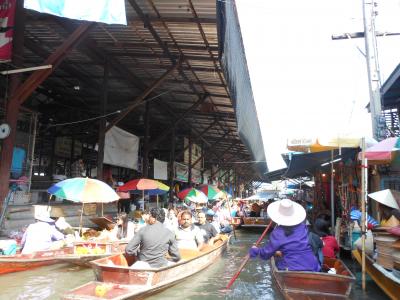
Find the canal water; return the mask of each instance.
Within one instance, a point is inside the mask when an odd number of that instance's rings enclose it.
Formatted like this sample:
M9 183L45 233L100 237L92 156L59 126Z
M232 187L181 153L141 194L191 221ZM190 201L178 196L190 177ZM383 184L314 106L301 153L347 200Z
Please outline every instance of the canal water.
M258 238L261 233L253 232L237 231L237 241L232 237L228 250L221 259L203 271L162 292L147 298L149 300L187 299L196 300L219 299L275 299L279 300L283 299L273 282L271 278L269 264L260 260L250 260L229 292L223 289L236 271L248 249ZM35 270L3 275L0 276L0 299L30 300L57 299L66 291L94 279L92 270L75 266L63 264L56 265L39 268ZM364 299L369 300L388 299L370 278L367 283L367 293L363 293L359 283L355 284L350 299ZM358 278L361 276L359 267L357 263L345 258L345 262L354 272Z

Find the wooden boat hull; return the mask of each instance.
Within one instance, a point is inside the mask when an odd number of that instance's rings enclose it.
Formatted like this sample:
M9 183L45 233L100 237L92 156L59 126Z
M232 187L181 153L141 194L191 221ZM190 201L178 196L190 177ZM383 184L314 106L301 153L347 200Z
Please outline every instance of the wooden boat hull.
M123 260L123 256L119 255L97 260L92 262L96 280L95 282L90 282L67 293L63 297L63 299L102 299L102 297L96 297L95 290L97 286L105 286L107 290L106 298L114 300L131 299L137 299L152 294L169 287L206 268L219 258L226 249L229 240L228 238L216 246L203 252L190 250L182 250L181 253L183 259L179 262L170 266L156 269L136 269L126 266L115 266L105 265L110 261L114 261Z
M9 256L0 256L0 274L4 274L23 271L43 266L55 264L61 262L58 258L63 255L67 255L73 252L73 248L71 247L56 250L40 251L36 252L32 254L20 254Z
M270 219L266 219L262 217L242 217L243 221L240 227L241 228L249 230L264 230L268 225L270 221Z
M335 266L339 272L345 275L317 272L286 271L278 270L275 264L274 258L271 258L272 273L273 277L276 282L278 287L285 299L327 299L344 299L349 297L351 291L352 285L355 280L354 276L344 263L339 260L326 259L325 262L329 267Z
M399 299L400 295L400 284L391 279L383 274L379 269L374 266L374 261L368 256L366 256L365 263L366 267L366 271L378 286L384 291L386 295L392 299ZM358 262L361 266L362 260L361 251L357 249L352 251L353 256Z
M59 260L64 263L69 263L77 265L83 267L91 267L91 261L107 257L111 255L119 254L124 252L127 242L115 242L113 243L96 243L96 246L99 246L106 251L106 253L98 254L70 254L59 257ZM81 245L84 243L78 243L74 247L74 253L76 253L75 249L77 245Z

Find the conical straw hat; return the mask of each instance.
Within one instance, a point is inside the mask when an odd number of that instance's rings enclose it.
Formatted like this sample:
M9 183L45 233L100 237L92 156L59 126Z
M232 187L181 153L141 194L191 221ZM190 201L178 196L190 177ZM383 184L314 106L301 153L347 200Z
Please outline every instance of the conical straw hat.
M368 195L369 197L378 202L382 204L395 209L399 209L400 197L400 192L393 190L389 189L385 189L385 190L380 191L369 194Z

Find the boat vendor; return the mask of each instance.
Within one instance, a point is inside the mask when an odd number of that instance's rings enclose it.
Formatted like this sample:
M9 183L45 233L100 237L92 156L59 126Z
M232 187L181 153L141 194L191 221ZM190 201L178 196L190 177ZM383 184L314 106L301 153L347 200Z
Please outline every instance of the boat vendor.
M306 212L302 206L288 199L284 199L268 205L268 214L272 220L278 225L271 233L269 242L263 248L259 248L254 246L249 250L249 255L253 258L258 256L266 260L276 254L281 256L276 258L276 265L279 270L300 271L307 271L318 272L321 268L316 257L313 252L308 239L308 231L305 222Z
M135 262L131 267L138 268L157 268L166 266L170 263L165 256L167 252L168 252L173 262L176 262L180 260L180 254L174 234L169 230L160 222L158 220L163 212L161 208L152 208L150 211L149 217L147 222L148 224L140 229L126 247L125 252L129 255L138 255L139 261Z
M42 212L42 213L35 215L36 223L30 224L26 230L22 238L21 242L22 250L21 254L29 254L37 251L41 251L60 248L65 244L62 242L55 243L54 241L64 241L64 234L57 230L55 226L50 224L54 224L54 220L51 219L48 212Z
M126 240L130 241L133 238L135 230L135 226L133 222L129 221L128 220L128 215L124 212L121 213L117 215L117 222L113 229L111 233L113 238L119 240Z

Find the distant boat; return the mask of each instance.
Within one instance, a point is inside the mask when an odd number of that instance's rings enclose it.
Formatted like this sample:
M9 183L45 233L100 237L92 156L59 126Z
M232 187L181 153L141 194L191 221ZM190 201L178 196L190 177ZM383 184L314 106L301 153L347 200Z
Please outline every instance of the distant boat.
M138 299L151 294L158 292L171 286L204 269L221 257L222 253L226 250L229 239L229 236L223 236L212 246L207 247L204 251L189 250L181 249L181 259L178 263L168 266L160 268L142 269L135 269L129 266L126 257L121 254L104 258L91 262L95 274L96 280L83 285L64 294L62 299L71 299L80 300L99 299L103 298L112 300L133 299Z

